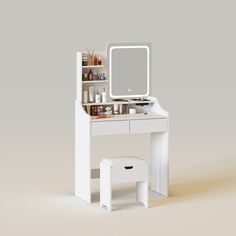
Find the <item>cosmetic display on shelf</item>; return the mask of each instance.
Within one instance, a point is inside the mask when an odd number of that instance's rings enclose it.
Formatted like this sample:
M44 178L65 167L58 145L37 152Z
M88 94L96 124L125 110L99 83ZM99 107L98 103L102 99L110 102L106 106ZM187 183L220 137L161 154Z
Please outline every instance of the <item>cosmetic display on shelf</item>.
M100 73L96 71L95 71L92 69L88 70L90 71L84 70L83 69L82 77L82 81L97 81L106 80L106 74L104 73Z
M94 50L87 50L87 52L83 52L82 55L82 66L101 66L102 64L102 57L100 54L98 57L97 53L96 55Z

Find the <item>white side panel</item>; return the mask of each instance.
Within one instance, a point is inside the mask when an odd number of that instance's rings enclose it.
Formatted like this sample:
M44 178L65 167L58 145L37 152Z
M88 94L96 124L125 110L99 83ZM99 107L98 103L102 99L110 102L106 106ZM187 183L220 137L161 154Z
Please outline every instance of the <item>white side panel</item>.
M90 121L89 117L85 112L78 99L75 103L75 195L81 199L87 201L87 202L91 202L91 174L90 153L90 142L91 144L90 135Z
M82 54L81 52L77 52L76 57L76 99L81 102L82 102Z
M164 132L162 133L152 133L151 136L151 142L152 154L151 159L152 167L151 174L152 172L151 179L151 189L167 197L168 195L168 187L169 177L168 179L169 174L168 157L168 132Z
M168 194L169 176L169 156L168 152L169 144L168 146L169 140L169 113L163 109L160 105L158 101L155 97L151 97L155 101L152 107L152 112L154 112L161 115L166 116L167 126L167 132L155 133L151 133L151 185L151 189L167 197L169 193Z

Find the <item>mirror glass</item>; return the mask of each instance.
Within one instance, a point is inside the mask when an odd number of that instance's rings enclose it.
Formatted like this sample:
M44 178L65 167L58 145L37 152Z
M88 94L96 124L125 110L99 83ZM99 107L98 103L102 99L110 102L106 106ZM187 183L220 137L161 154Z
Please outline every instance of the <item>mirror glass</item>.
M110 94L111 98L115 99L130 98L140 98L145 97L149 95L150 66L150 48L148 44L110 44L107 46L108 60L108 65L110 84Z

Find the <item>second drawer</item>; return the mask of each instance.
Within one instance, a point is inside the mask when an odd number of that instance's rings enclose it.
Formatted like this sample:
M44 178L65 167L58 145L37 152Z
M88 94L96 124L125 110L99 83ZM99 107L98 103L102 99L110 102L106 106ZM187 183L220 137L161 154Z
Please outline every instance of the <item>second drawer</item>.
M141 133L158 132L163 132L167 131L168 127L167 123L167 119L146 119L144 120L131 120L130 123L130 133Z
M129 121L100 121L98 122L92 122L91 129L91 133L93 136L100 135L105 135L122 134L128 134L129 132Z

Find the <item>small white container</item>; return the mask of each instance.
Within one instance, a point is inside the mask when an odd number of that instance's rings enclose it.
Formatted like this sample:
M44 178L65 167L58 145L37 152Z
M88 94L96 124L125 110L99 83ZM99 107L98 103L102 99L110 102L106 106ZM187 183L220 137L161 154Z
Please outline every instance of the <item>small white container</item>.
M101 102L100 99L100 94L97 92L95 96L95 101L96 103L100 103Z
M88 91L83 91L83 103L88 103Z
M94 102L94 91L93 87L89 87L89 102Z
M111 115L112 113L112 108L109 106L108 106L105 108L106 112L104 112L108 115Z
M114 114L117 115L118 113L119 104L114 104L113 106L114 110Z
M107 96L105 88L103 88L102 95L102 103L106 103L107 101Z
M132 108L129 109L129 114L136 114L136 109Z

